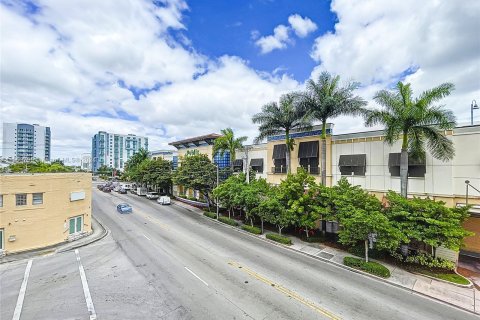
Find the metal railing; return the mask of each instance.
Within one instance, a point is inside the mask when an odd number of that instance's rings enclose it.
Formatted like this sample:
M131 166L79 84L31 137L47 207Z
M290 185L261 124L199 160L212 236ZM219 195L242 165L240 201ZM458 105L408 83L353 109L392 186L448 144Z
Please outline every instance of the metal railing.
M276 167L272 167L272 173L277 174L283 174L287 172L287 170L286 166L274 166Z
M313 175L317 175L320 174L320 167L303 166L299 166L297 169L297 172L300 168L304 169L308 173Z

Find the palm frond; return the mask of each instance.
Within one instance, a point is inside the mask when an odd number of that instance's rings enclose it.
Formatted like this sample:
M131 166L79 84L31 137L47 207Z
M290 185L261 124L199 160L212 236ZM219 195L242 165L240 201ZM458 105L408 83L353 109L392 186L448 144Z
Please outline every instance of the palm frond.
M427 141L428 148L430 152L435 158L444 161L452 160L455 155L455 149L452 141L449 139L438 130L436 128L428 126L419 126L417 130L421 130Z

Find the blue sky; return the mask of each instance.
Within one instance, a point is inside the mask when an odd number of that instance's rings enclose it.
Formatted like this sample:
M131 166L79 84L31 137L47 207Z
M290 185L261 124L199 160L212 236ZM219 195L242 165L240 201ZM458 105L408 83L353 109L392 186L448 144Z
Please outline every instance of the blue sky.
M304 0L300 1L288 0L271 1L265 0L251 0L247 1L235 0L230 1L214 0L207 1L196 0L188 2L190 9L186 12L184 22L187 28L185 34L192 42L192 46L201 53L209 56L236 55L248 60L253 68L264 71L272 72L278 68L291 75L297 80L302 82L309 78L311 72L317 63L309 55L315 38L328 31L332 31L336 20L336 15L330 11L330 1L320 0ZM257 31L262 35L271 34L276 25L287 24L288 17L295 13L309 18L317 24L318 29L302 39L296 38L293 45L284 50L278 50L262 55L252 39L252 32Z

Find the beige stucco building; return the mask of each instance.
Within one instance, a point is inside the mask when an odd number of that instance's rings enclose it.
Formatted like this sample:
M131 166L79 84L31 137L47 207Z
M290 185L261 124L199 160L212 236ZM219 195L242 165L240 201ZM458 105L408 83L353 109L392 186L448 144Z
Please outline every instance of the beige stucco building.
M91 233L91 207L92 181L90 173L44 173L40 174L0 174L0 231L1 251L6 254L41 248L76 239L85 235Z

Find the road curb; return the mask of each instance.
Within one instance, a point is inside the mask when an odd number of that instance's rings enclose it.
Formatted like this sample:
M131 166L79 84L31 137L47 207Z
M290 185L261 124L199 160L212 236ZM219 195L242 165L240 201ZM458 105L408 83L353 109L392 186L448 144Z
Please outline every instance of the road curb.
M199 215L210 221L224 226L249 236L277 246L278 247L290 250L291 251L314 259L320 261L325 262L337 267L380 281L388 285L390 285L409 292L415 294L422 296L440 303L446 304L450 306L458 309L478 316L479 313L440 299L414 290L392 282L390 282L383 278L364 272L360 270L349 267L339 263L292 248L291 247L251 233L244 230L238 227L231 226L214 219L205 216L193 210L183 206L173 203L173 204L186 210Z

